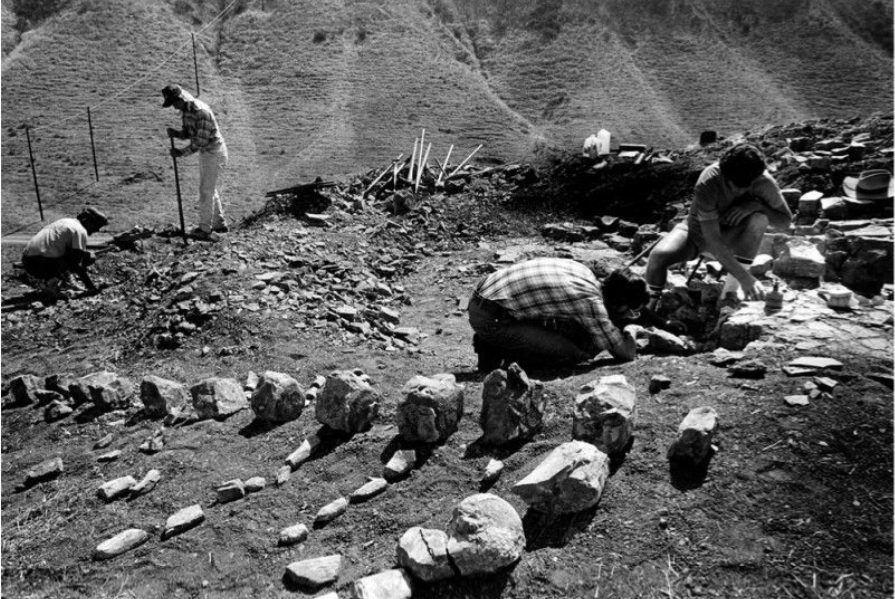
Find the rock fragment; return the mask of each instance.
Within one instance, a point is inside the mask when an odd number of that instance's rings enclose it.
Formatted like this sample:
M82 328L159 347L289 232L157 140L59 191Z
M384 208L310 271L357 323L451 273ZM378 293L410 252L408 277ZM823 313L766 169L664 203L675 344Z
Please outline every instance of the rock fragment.
M448 552L454 564L463 576L492 573L518 561L524 549L526 542L521 519L512 505L496 495L481 493L466 498L455 508L448 530Z
M669 448L667 455L669 460L693 466L702 464L710 454L712 441L717 427L717 413L713 408L705 406L692 409L680 424L678 429L679 435Z
M93 556L94 560L107 560L122 554L143 544L149 537L149 533L140 529L128 529L103 542L95 548Z
M403 396L398 403L396 416L399 435L406 440L412 442L441 443L457 430L463 412L464 398L464 387L456 383L455 377L451 374L437 374L430 377L416 376L409 380L401 390Z
M164 417L177 408L183 408L190 405L191 397L185 386L178 382L151 375L143 376L140 386L140 398L143 404L145 413L150 417Z
M368 377L353 371L335 371L328 376L326 382L315 403L315 415L319 422L333 429L352 434L368 430L379 411L379 395L368 382Z
M132 498L147 494L152 491L161 478L161 474L157 469L152 469L147 472L143 479L133 486L130 490L130 494Z
M541 512L557 514L576 512L592 507L599 502L609 473L609 456L593 445L582 441L572 441L563 444L552 450L533 471L512 487L512 491L533 508Z
M182 533L198 525L203 521L205 517L200 505L196 504L180 510L168 518L161 538L164 540Z
M285 462L293 470L297 469L298 467L310 457L314 449L319 445L320 440L316 435L312 435L303 440L301 445L286 458Z
M287 374L271 371L267 371L261 375L251 397L250 403L256 417L260 420L267 422L279 423L292 421L300 416L304 408L305 403L304 392L297 380Z
M383 476L387 481L392 482L402 479L414 468L416 461L416 452L413 450L397 450L384 467Z
M64 470L64 465L61 457L56 457L51 459L43 461L30 470L26 472L22 485L24 488L29 488L37 484L51 480L59 476Z
M631 439L636 418L636 392L623 375L602 376L601 378L581 387L575 401L573 416L573 439L584 441L593 445L601 451L611 455L623 452L627 447Z
M354 582L351 591L351 599L411 599L413 592L413 582L409 575L402 569L390 569L360 579Z
M200 419L224 419L245 408L249 405L241 386L235 379L212 377L199 382L191 388L194 409Z
M349 504L349 500L344 497L340 497L320 509L316 515L314 522L314 526L317 527L322 526L336 519L347 511Z
M257 476L248 479L245 481L244 486L246 493L252 493L259 492L266 487L266 479L263 477Z
M370 478L369 481L354 491L349 496L350 503L362 503L380 494L386 490L388 486L388 482L383 478Z
M240 479L233 479L222 484L216 489L217 495L216 499L219 504L227 503L241 499L245 497L246 493L245 487L243 483Z
M295 524L284 529L279 533L278 542L279 546L291 546L302 542L308 538L309 532L307 527L303 524Z
M482 442L499 446L518 440L530 439L542 426L544 409L546 400L543 393L543 384L537 381L531 381L518 364L513 363L506 370L498 369L491 372L484 380L482 394L482 408L479 423L483 431Z
M499 478L504 468L504 464L501 460L491 459L486 466L482 479L482 484L491 484Z
M445 531L416 527L412 527L403 534L398 543L396 550L397 564L408 570L417 579L428 582L446 579L455 575L448 553L448 535Z
M336 581L341 567L342 555L332 555L293 562L286 567L285 579L291 584L313 592L326 585Z
M123 496L127 495L138 482L131 476L123 476L107 482L100 486L98 493L99 498L106 502L110 502Z

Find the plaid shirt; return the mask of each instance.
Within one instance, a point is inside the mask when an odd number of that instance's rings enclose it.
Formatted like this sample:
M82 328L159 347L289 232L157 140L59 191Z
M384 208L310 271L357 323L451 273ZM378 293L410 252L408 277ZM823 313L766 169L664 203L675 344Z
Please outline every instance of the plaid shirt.
M186 99L186 106L182 114L183 128L181 134L190 139L190 145L183 149L183 156L188 156L198 151L211 151L217 149L224 141L213 113L208 105L201 101L193 98L189 99ZM184 91L183 96L187 96Z
M622 333L610 320L603 302L600 284L590 269L582 264L572 260L553 258L538 258L521 262L491 274L480 283L475 292L482 298L497 303L518 320L546 320L571 321L580 324L590 335L593 344L597 351L623 347L625 339Z

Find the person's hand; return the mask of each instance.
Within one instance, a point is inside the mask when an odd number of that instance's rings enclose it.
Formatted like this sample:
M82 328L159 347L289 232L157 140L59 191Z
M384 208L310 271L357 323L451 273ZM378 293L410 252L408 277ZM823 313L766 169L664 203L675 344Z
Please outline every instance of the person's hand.
M747 279L741 282L742 287L746 300L749 301L755 300L756 301L764 300L767 292L758 280L753 275L749 274Z
M721 224L725 226L731 227L739 225L745 218L756 212L761 211L762 205L758 200L750 200L748 201L735 204L728 209L723 218Z
M175 148L171 148L170 153L173 158L180 158L183 154L182 150Z
M179 138L180 136L180 131L176 129L168 127L166 131L169 138Z

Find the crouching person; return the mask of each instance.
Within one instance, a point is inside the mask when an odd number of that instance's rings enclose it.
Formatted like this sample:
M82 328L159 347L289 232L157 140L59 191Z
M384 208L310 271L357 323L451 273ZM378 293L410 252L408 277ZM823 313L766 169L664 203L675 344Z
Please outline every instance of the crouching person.
M107 218L98 210L88 207L75 218L66 218L60 219L46 226L31 239L23 252L22 263L28 282L31 286L56 298L62 297L63 287L67 284L70 273L77 274L89 293L98 293L97 289L87 272L87 267L94 262L93 254L87 250L87 237L108 224Z
M634 359L637 347L634 338L622 328L621 322L648 301L647 286L643 280L625 271L614 271L601 283L589 267L573 260L553 258L538 258L521 262L491 274L481 281L473 293L469 303L469 320L474 333L473 344L478 357L478 369L486 372L512 362L538 367L572 365L592 358L605 349L618 360L629 361Z

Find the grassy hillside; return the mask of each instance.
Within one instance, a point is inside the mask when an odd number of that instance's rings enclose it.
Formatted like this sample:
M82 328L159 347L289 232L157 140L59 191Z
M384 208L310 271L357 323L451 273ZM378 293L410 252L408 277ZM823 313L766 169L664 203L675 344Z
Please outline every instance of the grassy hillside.
M400 153L410 154L414 137L425 127L433 158L442 159L452 143L454 163L483 143L478 161L524 161L541 144L577 149L585 136L604 126L622 140L672 148L694 142L701 130L714 128L724 135L770 124L830 116L843 117L892 110L892 0L855 3L844 0L680 0L522 1L488 0L397 0L389 2L238 0L219 21L211 21L230 2L198 0L46 0L39 2L3 0L2 129L2 233L34 230L40 225L23 126L29 123L46 220L72 213L87 201L111 213L116 231L141 223L156 226L177 220L173 170L163 129L178 122L175 111L160 109L160 88L172 80L195 89L190 33L196 31L201 97L216 109L232 158L225 179L227 207L236 218L259 208L265 191L322 178L336 178L384 165ZM180 171L187 221L195 220L196 158L182 160ZM90 106L100 175L95 181L86 108Z

